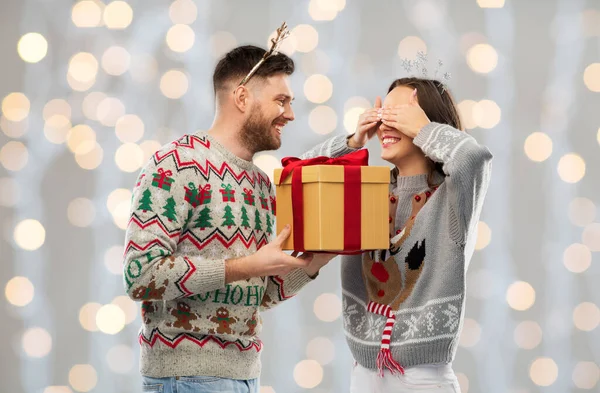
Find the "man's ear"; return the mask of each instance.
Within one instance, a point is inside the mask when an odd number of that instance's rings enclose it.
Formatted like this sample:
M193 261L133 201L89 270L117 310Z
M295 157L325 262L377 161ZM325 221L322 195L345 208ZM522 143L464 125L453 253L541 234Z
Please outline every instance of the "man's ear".
M245 85L235 87L233 94L233 100L234 104L240 111L244 113L248 110L250 99L250 93L248 89Z

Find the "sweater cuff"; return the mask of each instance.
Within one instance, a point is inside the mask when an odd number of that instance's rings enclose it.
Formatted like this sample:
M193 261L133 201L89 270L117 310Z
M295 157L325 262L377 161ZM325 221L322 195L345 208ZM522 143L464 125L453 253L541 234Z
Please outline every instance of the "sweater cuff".
M465 142L473 138L465 133L445 124L431 122L423 127L412 142L424 152L426 156L437 162L447 163L453 157L460 146Z
M185 275L183 280L179 283L180 287L185 288L194 294L202 294L206 292L217 290L226 286L225 279L225 260L223 259L216 260L196 259L193 262L186 258L191 269Z
M285 297L289 297L293 296L299 292L304 286L313 280L302 268L298 268L293 270L289 273L286 276L282 277L283 281L283 286Z

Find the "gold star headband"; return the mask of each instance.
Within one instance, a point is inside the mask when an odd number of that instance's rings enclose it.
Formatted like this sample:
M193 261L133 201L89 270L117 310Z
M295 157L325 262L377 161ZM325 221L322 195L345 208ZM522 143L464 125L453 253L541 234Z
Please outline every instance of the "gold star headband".
M287 26L285 20L282 25L277 29L277 33L276 37L271 39L271 46L270 50L265 53L262 58L251 70L243 79L238 86L245 85L263 63L270 57L274 55L278 54L279 45L280 46L284 39L288 37L290 33Z

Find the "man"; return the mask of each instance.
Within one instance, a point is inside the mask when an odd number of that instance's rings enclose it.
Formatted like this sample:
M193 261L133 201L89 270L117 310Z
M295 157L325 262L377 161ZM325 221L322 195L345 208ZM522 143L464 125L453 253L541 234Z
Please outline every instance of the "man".
M262 344L257 335L261 330L260 312L292 297L318 274L319 269L331 259L330 255L288 255L282 251L281 244L291 233L287 227L269 244L273 233L275 207L274 188L267 175L251 162L255 153L280 148L282 128L295 117L291 105L293 97L288 78L294 71L294 62L286 55L273 53L261 62L266 51L253 45L232 49L217 65L213 77L216 102L216 112L213 124L207 132L184 136L159 150L150 160L140 174L134 191L131 220L127 230L124 275L127 292L132 299L142 302L143 325L139 337L141 348L140 368L146 392L213 392L222 391L257 392ZM324 147L328 155L340 155L350 150L343 136Z

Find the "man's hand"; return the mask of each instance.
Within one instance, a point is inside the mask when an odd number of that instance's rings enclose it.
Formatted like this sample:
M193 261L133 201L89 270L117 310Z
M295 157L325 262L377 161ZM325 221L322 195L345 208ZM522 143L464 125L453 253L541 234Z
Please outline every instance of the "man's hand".
M243 258L226 260L226 283L246 279L253 277L285 275L295 268L308 268L311 262L311 259L299 258L286 254L282 249L282 245L286 239L290 236L291 230L288 224L273 241L263 247L254 254Z

